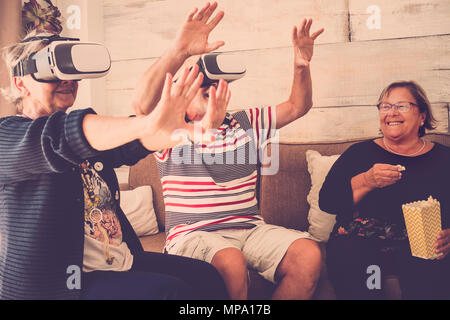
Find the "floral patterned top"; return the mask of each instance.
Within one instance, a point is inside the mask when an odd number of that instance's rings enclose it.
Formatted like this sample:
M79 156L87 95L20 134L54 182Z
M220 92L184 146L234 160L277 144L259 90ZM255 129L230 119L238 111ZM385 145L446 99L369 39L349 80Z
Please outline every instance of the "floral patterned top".
M385 240L386 242L384 246L382 246L381 251L385 252L390 251L394 251L399 247L394 243L401 241L406 241L408 237L406 228L399 227L398 225L392 223L388 223L376 218L357 218L345 224L336 225L330 237L331 238L350 236L368 239L374 239Z

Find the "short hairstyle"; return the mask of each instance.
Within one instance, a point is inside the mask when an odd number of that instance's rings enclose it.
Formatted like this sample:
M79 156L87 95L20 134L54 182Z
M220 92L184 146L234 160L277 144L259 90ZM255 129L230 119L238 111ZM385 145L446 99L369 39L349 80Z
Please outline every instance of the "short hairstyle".
M392 90L396 88L404 88L408 89L415 99L417 103L418 107L420 113L425 113L424 125L420 127L418 133L420 138L426 134L425 129L431 130L436 128L435 127L436 120L432 114L431 105L427 96L423 88L419 84L414 81L398 81L390 84L385 88L384 88L379 97L377 104L377 106L381 103L383 98L388 95L389 95Z
M5 88L0 88L0 92L6 99L14 105L19 113L22 111L22 106L23 94L14 86L14 68L18 63L46 46L43 40L36 40L23 43L19 42L3 49L3 53L2 55L5 62L9 77L9 86ZM39 33L35 30L33 30L24 37L24 40L32 37L51 36L54 34L48 33Z

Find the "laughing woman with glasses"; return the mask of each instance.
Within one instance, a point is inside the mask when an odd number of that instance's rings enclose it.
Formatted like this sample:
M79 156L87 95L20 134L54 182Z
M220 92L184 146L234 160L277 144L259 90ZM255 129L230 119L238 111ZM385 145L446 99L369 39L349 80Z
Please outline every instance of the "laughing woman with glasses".
M424 139L425 129L433 129L434 120L428 99L423 89L414 82L396 82L391 84L382 91L378 103L380 126L382 134L381 138L352 145L336 162L326 178L319 196L319 204L321 209L338 217L327 248L327 261L330 277L339 299L385 299L382 289L370 289L367 283L369 266L374 265L380 267L381 276L395 275L399 278L403 299L449 299L450 247L450 168L450 148ZM440 256L435 260L425 260L411 255L402 209L402 204L420 200L426 200L430 195L439 200L441 205L442 229L435 242L436 253Z

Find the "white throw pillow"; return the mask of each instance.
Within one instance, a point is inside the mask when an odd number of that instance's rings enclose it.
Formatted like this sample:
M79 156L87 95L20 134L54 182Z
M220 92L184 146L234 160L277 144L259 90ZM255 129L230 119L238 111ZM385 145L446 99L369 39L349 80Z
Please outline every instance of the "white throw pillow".
M316 241L323 242L327 242L336 221L336 216L320 210L318 202L319 198L319 193L322 187L322 185L329 171L334 163L341 155L323 156L318 152L314 150L306 150L306 157L311 180L311 190L307 197L310 208L308 215L308 221L310 225L308 231Z
M133 190L121 191L121 195L120 204L122 209L136 233L140 237L155 234L159 232L158 225L153 204L152 186L142 186Z

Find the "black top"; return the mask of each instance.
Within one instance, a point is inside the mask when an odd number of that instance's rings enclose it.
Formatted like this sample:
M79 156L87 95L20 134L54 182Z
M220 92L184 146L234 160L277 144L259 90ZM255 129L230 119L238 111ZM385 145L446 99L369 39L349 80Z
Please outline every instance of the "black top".
M319 205L322 210L328 213L337 215L337 225L345 224L353 219L353 212L358 211L361 218L375 218L405 227L402 209L402 204L422 200L427 200L430 195L439 201L441 206L442 225L443 229L450 228L450 190L449 186L450 176L450 148L436 143L430 151L422 155L411 157L397 155L389 152L371 140L351 145L335 163L328 174L319 195ZM376 163L396 165L400 164L406 168L402 173L402 178L395 184L382 188L375 189L370 192L355 206L353 202L353 195L351 187L351 178L369 169Z
M83 262L84 236L84 202L82 182L79 164L88 158L91 163L101 162L103 166L99 173L106 182L113 195L119 187L113 168L123 165L131 165L150 153L137 140L118 148L102 152L95 151L88 143L83 133L82 122L86 114L95 112L91 109L73 111L67 114L60 112L34 120L17 116L0 118L0 231L1 239L0 262L0 299L63 299L78 298L81 290L73 290L67 286L67 281L73 272L68 272L69 266L76 266L81 270ZM140 242L120 207L117 213L123 233L123 238L133 254L143 250Z

